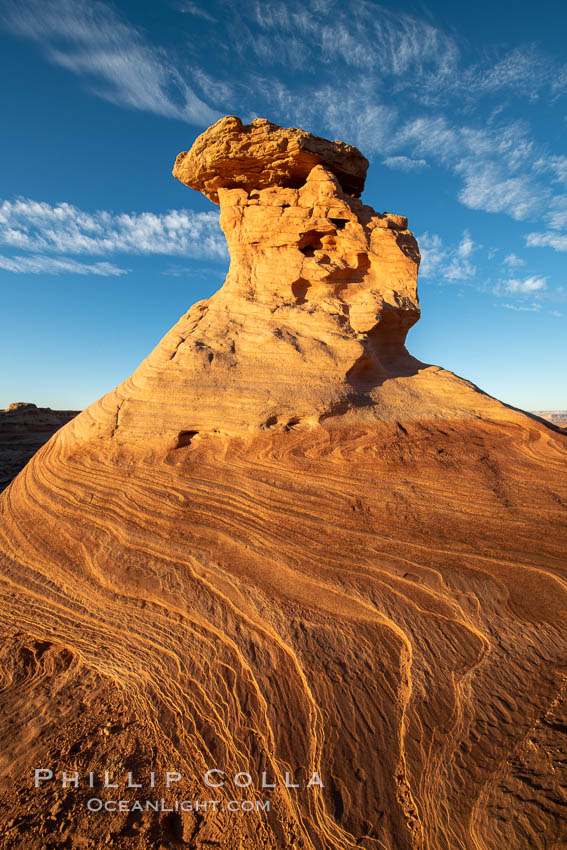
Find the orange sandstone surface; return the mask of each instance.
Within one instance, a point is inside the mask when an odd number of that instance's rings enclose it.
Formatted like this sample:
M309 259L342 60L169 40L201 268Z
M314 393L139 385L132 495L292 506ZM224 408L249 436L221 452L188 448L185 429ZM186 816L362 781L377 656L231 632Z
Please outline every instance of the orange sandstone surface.
M360 200L367 162L355 148L257 120L249 127L229 116L208 129L176 163L175 176L219 203L232 264L218 293L192 306L129 379L59 430L4 492L0 501L1 748L0 848L219 848L423 850L556 850L567 845L567 640L564 627L567 608L567 438L561 430L489 397L468 381L411 357L405 346L406 331L419 319L417 291L419 248L403 216L377 213ZM127 801L130 808L90 811L93 801ZM223 770L214 789L203 780L210 769ZM34 768L54 773L34 787ZM78 780L62 785L61 770Z
M236 116L227 116L219 121L196 139L190 151L180 153L176 160L173 173L181 182L201 192L215 203L219 203L218 188L242 188L247 191L274 186L301 188L313 166L321 164L331 169L345 191L359 197L364 187L368 160L354 147L339 141L332 142L295 128L282 128L264 119L258 119L245 126Z

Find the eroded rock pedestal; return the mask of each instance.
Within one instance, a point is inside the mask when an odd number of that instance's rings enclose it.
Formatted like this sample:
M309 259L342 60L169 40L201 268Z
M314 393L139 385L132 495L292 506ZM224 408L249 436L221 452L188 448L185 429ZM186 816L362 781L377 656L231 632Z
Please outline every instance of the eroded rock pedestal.
M115 441L173 447L187 432L237 434L301 423L313 425L335 415L380 416L371 392L395 375L415 373L419 365L404 349L406 333L419 317L417 293L418 246L402 215L379 214L345 191L330 166L342 155L346 165L366 160L353 147L314 138L300 131L287 131L261 120L244 129L237 118L225 118L203 134L183 160L183 181L204 188L208 186L198 154L203 149L210 173L225 175L236 169L240 180L224 178L230 188L216 187L221 210L220 222L227 239L231 260L227 281L211 299L193 305L128 382L91 410L93 423L86 416L80 426L92 427L92 433L112 435ZM285 146L285 172L304 175L300 187L265 185L269 179L294 182L283 178L281 161L273 156ZM305 168L304 150L291 144L299 133L306 147L318 148L325 163ZM247 142L247 174L242 175L242 149ZM358 171L358 187L362 188L366 166ZM248 189L232 187L234 182L247 183ZM179 157L174 172L180 175ZM290 145L281 144L289 135Z
M418 362L405 349L406 333L419 316L416 288L419 252L404 217L377 213L360 200L366 161L353 149L259 121L248 127L229 117L208 130L175 166L180 177L218 201L232 261L226 281L213 297L192 306L130 378L59 431L10 486L0 501L2 691L0 815L7 823L2 841L41 847L54 827L46 815L54 807L60 840L75 848L88 837L97 846L223 848L432 848L559 848L567 839L563 814L567 763L565 685L566 437L534 418L507 407L448 371ZM85 807L94 792L83 783L76 790L46 783L30 793L30 770L37 765L59 771L113 771L121 788L94 794L101 798L222 800L217 810L120 812L94 818ZM235 814L225 805L232 799L270 802L270 807ZM213 766L226 772L227 784L211 793L202 777ZM163 778L165 770L181 771L184 783L168 793ZM253 786L239 789L231 779L242 770L253 775ZM144 787L132 793L124 787L129 770ZM325 787L306 785L315 771ZM262 790L263 771L277 787ZM299 787L285 787L286 771Z

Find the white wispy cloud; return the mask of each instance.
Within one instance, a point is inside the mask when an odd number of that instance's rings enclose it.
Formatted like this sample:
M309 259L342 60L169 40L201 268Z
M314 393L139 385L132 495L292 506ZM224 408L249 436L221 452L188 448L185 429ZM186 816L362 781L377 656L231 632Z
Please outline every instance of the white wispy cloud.
M383 164L392 169L398 169L402 171L409 172L429 167L426 159L414 159L404 155L399 156L394 156L388 157L383 160Z
M440 282L453 282L472 280L476 274L476 268L469 259L476 247L468 231L464 231L460 243L456 246L449 247L444 245L442 238L437 234L425 233L419 237L418 241L422 258L420 269L420 277L428 279L435 278Z
M450 74L458 61L459 51L453 38L425 20L363 0L353 3L345 3L340 0L320 0L307 5L300 0L274 0L269 5L251 2L239 4L238 13L244 38L243 47L247 50L253 50L272 63L287 63L297 57L300 68L305 65L305 44L322 62L335 65L338 60L348 66L389 76L403 76L410 73L429 73L438 79ZM246 31L242 25L243 12L267 37L259 39L256 32ZM294 47L297 42L304 47L299 56Z
M567 252L567 234L563 234L556 232L533 232L526 235L526 244L530 247L550 247L559 252Z
M533 172L536 147L525 125L520 122L505 123L499 122L483 127L460 125L442 115L427 115L409 119L396 131L396 143L410 149L413 158L423 157L449 169L463 181L457 197L462 204L472 209L495 213L504 213L519 221L543 213L550 203L550 191Z
M547 289L547 283L548 277L533 275L523 279L510 279L506 281L502 281L498 288L497 294L511 293L514 294L532 294L535 292L540 292Z
M471 68L467 75L467 81L475 90L487 92L512 91L526 96L532 100L536 99L540 91L545 88L550 88L553 81L553 63L533 45L522 45L511 50L493 64L486 67L478 66Z
M475 248L475 244L471 237L469 232L465 230L462 238L457 249L457 254L461 259L465 259L469 257L472 253Z
M336 86L330 85L313 91L309 105L303 108L310 117L310 123L314 121L316 115L324 111L326 122L332 135L338 138L345 135L345 124L350 130L352 141L370 154L383 149L392 135L397 117L397 108L383 104L370 85L361 80L360 85L337 95Z
M443 115L423 115L408 119L399 131L397 140L399 145L410 146L413 150L415 155L433 156L438 161L449 163L457 160L463 151L458 128L454 127Z
M38 255L32 256L13 256L9 257L0 255L0 268L13 273L58 275L64 273L69 273L83 275L112 276L119 276L127 274L129 270L120 268L108 262L99 262L92 264L81 263L67 258L57 258Z
M470 102L487 95L508 93L534 100L546 93L556 96L567 89L567 68L531 44L519 45L507 51L488 50L484 57L471 63L453 35L425 18L367 0L317 0L307 5L301 0L277 0L261 4L251 0L242 0L234 10L230 25L237 37L240 52L244 55L254 54L268 65L283 65L298 70L316 69L319 74L325 73L325 65L332 66L334 73L339 64L382 81L388 78L394 81L394 92L403 92L405 100L410 98L422 104L432 105L454 99Z
M426 232L417 238L421 255L421 260L419 274L421 278L432 278L441 269L446 261L447 252L443 245L441 237L437 234L430 234Z
M233 81L230 82L216 79L201 68L194 66L191 70L193 84L199 89L205 98L219 104L229 104L237 98ZM228 109L230 112L230 105Z
M563 94L567 91L567 61L559 68L555 69L554 77L551 86L553 96L556 98Z
M524 260L514 253L510 253L503 259L503 264L511 268L525 265L525 260Z
M487 162L472 162L468 160L456 168L464 175L464 185L459 194L459 199L466 207L491 213L505 213L516 220L523 220L539 213L544 207L545 202L541 187L534 183L529 175L508 176L498 164Z
M177 7L178 11L189 14L211 23L218 23L217 19L204 9L197 5L197 3L189 2L178 3Z
M535 166L538 170L550 172L554 175L554 181L567 185L567 156L562 155L552 156L542 157L536 161Z
M14 201L4 200L0 205L0 243L19 250L73 254L107 255L112 253L178 255L194 258L225 259L227 255L226 242L220 229L217 212L193 212L189 210L174 210L161 214L147 212L114 214L108 211L86 212L68 203L51 204L22 198Z
M108 4L96 0L5 0L0 21L6 29L39 44L49 61L87 79L90 90L102 98L120 105L182 120L199 126L209 124L222 116L198 97L163 50L151 46L137 30L124 20Z
M519 312L540 312L542 308L540 304L534 303L530 305L505 303L501 306L507 309Z
M546 221L552 229L561 230L567 229L567 194L560 194L552 198L549 204L549 208L545 216Z

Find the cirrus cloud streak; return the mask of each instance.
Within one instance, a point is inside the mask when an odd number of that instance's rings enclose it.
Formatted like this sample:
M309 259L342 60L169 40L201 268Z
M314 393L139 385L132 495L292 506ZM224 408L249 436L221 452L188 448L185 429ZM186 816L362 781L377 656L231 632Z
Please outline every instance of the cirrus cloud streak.
M147 212L137 213L114 213L107 211L86 212L73 205L64 202L54 205L25 198L13 201L5 200L0 204L0 243L18 250L72 254L106 255L111 254L154 254L223 260L227 255L225 239L219 228L217 212L195 212L188 210L174 210L161 214Z
M110 276L121 276L127 274L129 270L120 268L108 262L99 262L92 264L81 263L68 258L56 258L39 255L31 256L15 256L7 257L0 254L0 269L14 273L29 274L41 274L56 275L67 273L83 275Z

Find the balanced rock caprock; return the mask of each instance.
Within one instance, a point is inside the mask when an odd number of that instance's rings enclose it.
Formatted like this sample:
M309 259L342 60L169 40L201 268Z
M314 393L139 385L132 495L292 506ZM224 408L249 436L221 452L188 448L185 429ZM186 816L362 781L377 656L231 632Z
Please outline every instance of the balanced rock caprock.
M274 186L285 188L301 188L314 165L324 165L332 170L345 192L358 197L363 191L368 162L358 149L339 141L329 141L296 128L283 128L260 118L245 126L236 116L228 116L220 120L197 138L190 151L179 153L172 173L180 180L218 204L218 188L241 188L248 191Z

